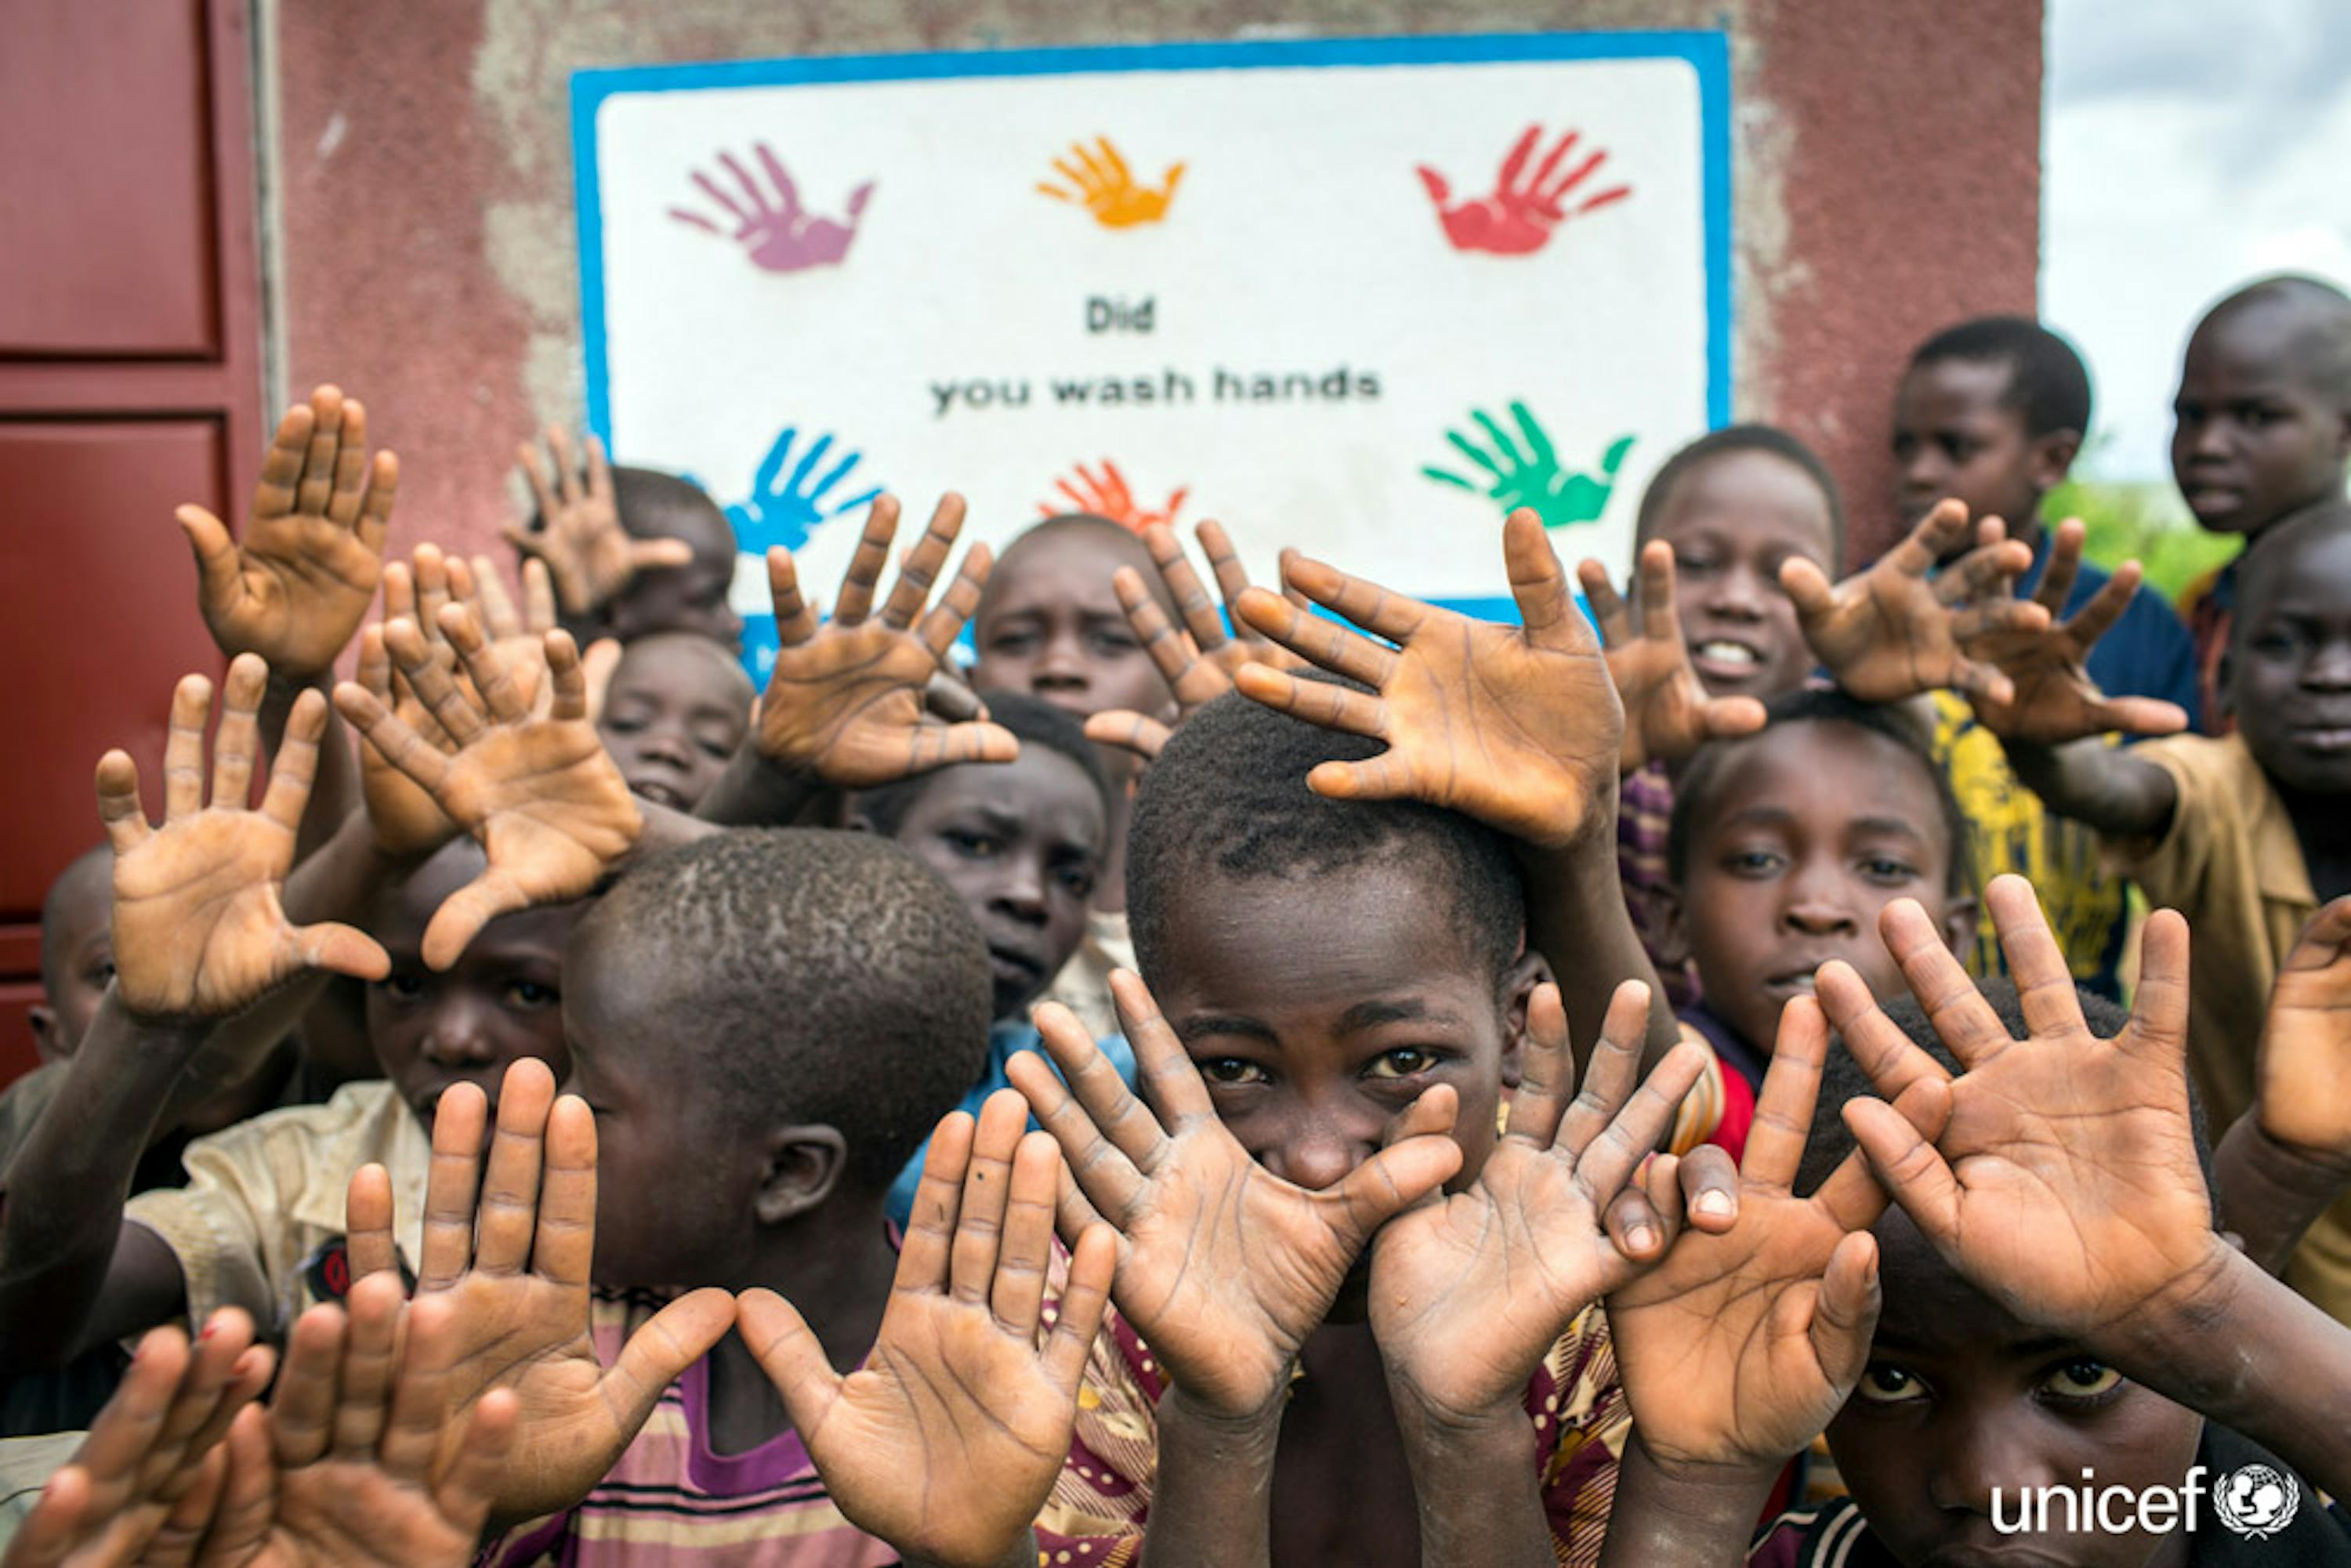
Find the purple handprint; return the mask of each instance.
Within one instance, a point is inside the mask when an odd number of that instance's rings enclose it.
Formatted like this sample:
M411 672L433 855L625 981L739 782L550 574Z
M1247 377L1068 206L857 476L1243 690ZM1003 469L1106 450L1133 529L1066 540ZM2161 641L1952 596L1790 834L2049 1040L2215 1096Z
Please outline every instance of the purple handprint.
M718 223L699 213L674 205L667 211L670 218L742 243L751 262L763 270L786 273L841 263L855 235L858 220L875 185L870 179L852 192L846 206L847 224L810 215L802 206L794 182L767 143L755 144L754 152L774 190L772 199L732 152L719 152L716 158L740 187L740 196L731 194L708 173L696 169L690 176L704 193L732 216L737 225L730 237Z

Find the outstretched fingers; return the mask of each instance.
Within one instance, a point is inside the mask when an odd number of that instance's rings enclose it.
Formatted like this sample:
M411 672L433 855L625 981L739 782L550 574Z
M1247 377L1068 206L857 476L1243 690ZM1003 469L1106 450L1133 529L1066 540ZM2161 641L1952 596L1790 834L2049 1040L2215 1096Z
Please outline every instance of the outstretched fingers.
M1186 556L1173 528L1164 524L1152 524L1143 531L1144 544L1175 602L1194 643L1202 651L1220 647L1228 638L1216 605ZM1248 586L1244 573L1230 598ZM1128 618L1135 619L1132 608Z
M1872 1233L1863 1229L1844 1236L1833 1251L1813 1303L1808 1335L1814 1357L1826 1381L1840 1391L1854 1387L1866 1365L1882 1302L1876 1241Z
M895 630L909 630L921 613L959 535L966 515L966 503L961 496L951 491L941 497L920 540L904 555L899 573L879 616L883 623Z
M969 1307L988 1302L994 1292L1012 1178L1014 1156L1025 1130L1029 1107L1016 1091L1005 1090L990 1095L984 1103L973 1131L949 1251L948 1291L955 1300Z
M1576 1075L1562 1005L1557 985L1547 982L1537 986L1528 1000L1525 1040L1520 1051L1520 1080L1509 1103L1504 1136L1527 1141L1539 1147L1551 1147L1573 1093ZM1612 1001L1611 1018L1617 1010ZM1646 1012L1646 994L1641 1004Z
M1540 647L1568 653L1596 650L1600 644L1588 621L1578 609L1568 588L1566 575L1547 537L1541 517L1532 508L1521 507L1506 517L1502 535L1505 564L1511 592L1529 641Z
M1050 1134L1040 1131L1022 1134L1015 1147L1000 1238L989 1294L991 1311L999 1329L1017 1337L1033 1340L1040 1322L1052 1253L1058 1190L1063 1165L1058 1145ZM1026 1105L1016 1097L1017 1109L1025 1125Z
M976 543L966 551L958 570L937 603L923 617L915 633L935 661L945 664L951 649L976 611L993 565L992 550L984 543Z
M1260 588L1246 588L1234 605L1237 618L1253 630L1312 665L1375 689L1383 686L1394 670L1396 654L1335 621L1303 611L1281 596ZM1358 604L1363 612L1395 625L1398 619L1379 603ZM1319 583L1322 579L1301 568L1301 582ZM1351 580L1345 580L1349 589L1384 593ZM1348 591L1336 591L1322 602L1351 597Z
M1324 1213L1333 1233L1350 1249L1360 1249L1383 1224L1434 1192L1460 1169L1462 1151L1450 1134L1458 1111L1458 1095L1451 1085L1440 1084L1428 1088L1403 1115L1426 1127L1384 1146L1347 1175L1337 1186L1309 1195L1311 1202Z
M847 628L863 623L870 612L882 572L887 568L901 511L895 497L885 495L875 498L847 570L834 608L833 622Z

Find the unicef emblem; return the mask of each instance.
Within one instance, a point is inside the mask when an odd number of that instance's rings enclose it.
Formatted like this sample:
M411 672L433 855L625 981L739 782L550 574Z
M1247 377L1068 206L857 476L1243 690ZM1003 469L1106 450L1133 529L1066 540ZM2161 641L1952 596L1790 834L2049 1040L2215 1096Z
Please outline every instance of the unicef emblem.
M2211 1493L2216 1511L2225 1525L2252 1541L2269 1538L2290 1523L2299 1508L2299 1485L2294 1478L2264 1464L2248 1464L2216 1479Z

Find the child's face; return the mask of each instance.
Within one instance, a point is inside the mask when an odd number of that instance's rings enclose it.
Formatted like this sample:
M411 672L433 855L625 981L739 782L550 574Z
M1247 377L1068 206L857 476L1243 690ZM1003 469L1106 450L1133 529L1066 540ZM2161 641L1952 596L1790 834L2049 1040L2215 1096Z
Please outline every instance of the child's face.
M1107 822L1101 791L1074 760L1051 748L1029 744L1010 764L967 764L941 769L904 814L894 840L942 874L970 908L988 943L997 1019L1017 1019L1049 984L1081 940L1103 851Z
M1851 964L1881 1000L1907 994L1900 974L1877 933L1878 914L1896 898L1916 898L1945 926L1956 946L1967 939L1972 912L1947 894L1950 849L1940 803L1924 763L1888 737L1844 723L1795 722L1779 725L1735 746L1716 779L1710 809L1690 837L1679 903L1680 931L1698 970L1701 993L1708 1008L1760 1051L1772 1049L1782 1009L1790 998L1813 991L1814 971L1833 957Z
M30 1013L29 1021L40 1056L46 1061L64 1060L76 1052L114 976L111 940L111 857L95 853L75 862L48 902L53 919L42 940L56 950L43 953L43 970L55 976L56 987Z
M2289 789L2322 795L2351 795L2351 531L2340 528L2294 547L2292 561L2262 562L2248 572L2233 630L2227 673L2231 706L2246 746L2270 776Z
M1026 691L1081 716L1115 708L1154 715L1172 701L1172 694L1144 646L1136 640L1113 588L1113 574L1119 566L1137 564L1107 534L1064 529L1016 546L997 565L973 634L977 657L971 673L973 685Z
M2314 387L2304 371L2305 350L2297 342L2304 316L2292 302L2248 304L2199 325L2189 345L2176 397L2171 456L2176 483L2199 524L2212 531L2252 534L2304 506L2344 495L2346 455L2351 455L2351 413Z
M684 538L693 549L693 559L684 567L654 569L639 573L608 608L611 632L624 643L658 632L677 632L706 637L738 653L743 622L728 602L736 568L737 545L732 531L722 516L697 513L661 514L650 526L660 536Z
M747 729L749 692L741 671L716 644L702 638L660 637L632 644L612 674L598 725L599 734L634 794L688 813L725 770Z
M1952 1272L1899 1209L1890 1209L1877 1226L1884 1305L1869 1363L1855 1393L1826 1431L1837 1468L1873 1531L1904 1568L2037 1552L2029 1561L2099 1568L2146 1568L2166 1546L2165 1538L2136 1531L2136 1497L2147 1488L2180 1488L2195 1460L2202 1421L2191 1412L2126 1380L2068 1343L2019 1321ZM2017 1523L2022 1488L2130 1488L2131 1532L2065 1531L2064 1504L2057 1504L2056 1531L2036 1536L1992 1528L1992 1488L2000 1489L2001 1520Z
M1515 1081L1529 995L1549 972L1529 958L1498 977L1433 911L1429 872L1418 857L1378 859L1311 877L1202 877L1180 889L1167 912L1165 972L1149 977L1157 1002L1205 1080L1220 1119L1252 1156L1275 1175L1313 1191L1332 1186L1378 1150L1390 1122L1428 1087L1452 1084L1460 1101L1453 1134L1465 1155L1454 1188L1474 1180L1494 1145L1502 1084ZM1333 1317L1361 1316L1362 1265Z
M1834 526L1825 497L1803 469L1769 452L1727 453L1699 463L1677 478L1649 536L1667 541L1675 549L1677 609L1695 669L1710 695L1768 698L1800 687L1814 663L1802 639L1792 602L1779 585L1779 567L1792 557L1810 560L1833 576L1836 569Z
M1895 402L1892 445L1896 465L1896 506L1906 526L1914 526L1946 497L1965 501L1971 517L1999 517L2022 536L2037 515L2041 496L2064 478L2074 443L2028 437L2022 408L2002 403L2012 389L2015 370L2008 362L1944 360L1916 366L1902 378Z
M428 1128L440 1093L459 1082L473 1082L488 1097L493 1115L507 1067L525 1056L545 1060L559 1080L569 1066L559 1004L562 948L576 907L552 906L500 916L484 928L450 971L430 971L421 958L422 934L436 907L479 871L483 862L470 840L461 840L439 852L405 883L385 893L370 929L391 956L390 975L366 988L368 1037L387 1078Z

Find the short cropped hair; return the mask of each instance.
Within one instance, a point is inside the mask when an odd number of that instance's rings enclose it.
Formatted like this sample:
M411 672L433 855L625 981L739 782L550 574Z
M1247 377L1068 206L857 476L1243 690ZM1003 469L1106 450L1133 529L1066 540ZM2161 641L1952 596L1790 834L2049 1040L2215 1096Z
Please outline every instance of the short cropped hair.
M2021 409L2028 439L2065 431L2085 435L2092 418L2093 394L2087 370L2079 354L2065 340L2030 317L1993 316L1970 319L1935 334L1915 350L1908 364L1912 370L1940 362L2001 363L2009 368L2010 381L2002 405Z
M1955 796L1946 769L1936 761L1917 727L1892 706L1861 701L1838 688L1802 688L1778 695L1766 704L1766 722L1759 735L1784 726L1804 723L1844 724L1886 738L1912 758L1931 780L1948 849L1946 893L1956 897L1971 891L1970 823ZM1666 852L1667 876L1677 887L1685 882L1693 841L1706 824L1732 755L1750 736L1712 740L1702 746L1676 785Z
M1035 747L1062 754L1077 765L1100 797L1107 821L1113 806L1112 788L1095 745L1086 738L1081 724L1067 711L1029 694L989 688L977 694L991 721L1010 731L1024 748ZM893 837L914 806L947 769L941 768L904 779L856 794L853 807L875 832Z
M1845 542L1845 522L1839 487L1823 460L1798 437L1778 427L1761 423L1740 423L1709 432L1678 449L1658 468L1643 494L1636 517L1635 551L1654 536L1675 486L1689 472L1713 458L1748 452L1761 453L1780 458L1802 471L1823 494L1830 523L1833 571L1842 570Z
M986 621L1004 585L1010 581L1021 558L1051 545L1057 538L1092 538L1109 545L1114 554L1124 558L1119 564L1131 566L1140 574L1147 591L1171 620L1180 624L1178 607L1137 530L1118 520L1091 513L1072 512L1042 518L1016 535L998 554L995 566L985 584L970 622L975 631Z
M575 927L565 956L566 988L593 994L635 1049L662 1056L675 1093L696 1098L711 1125L746 1131L784 1121L832 1125L848 1143L847 1179L864 1191L884 1191L939 1119L961 1103L985 1064L994 1003L985 942L967 907L942 878L900 847L874 835L806 829L736 829L707 836L653 856L623 875Z
M112 884L110 874L113 853L110 842L101 841L78 855L49 884L41 905L39 967L44 991L53 1004L61 996L66 978L62 967L66 956L59 945L68 914L68 901L85 884L95 880L110 911Z
M2256 622L2256 608L2265 606L2278 583L2288 580L2302 553L2311 546L2332 538L2351 528L2351 501L2333 500L2314 505L2288 515L2261 536L2259 549L2247 549L2237 567L2236 606L2230 623L2229 637L2232 650Z
M2198 325L2199 333L2234 314L2258 307L2280 307L2297 310L2296 350L2302 361L2301 369L2313 390L2339 403L2351 404L2351 296L2333 284L2307 275L2280 274L2258 279L2239 288L2212 306Z
M694 481L666 471L618 465L611 469L614 505L624 530L636 538L678 537L694 545L698 554L726 545L732 549L733 527L716 501Z
M1157 984L1165 971L1172 906L1212 879L1248 880L1326 876L1361 864L1400 859L1425 869L1465 952L1499 977L1523 947L1526 901L1509 845L1499 833L1459 813L1413 801L1339 801L1317 795L1306 786L1307 772L1324 760L1364 760L1384 749L1380 741L1320 727L1228 692L1192 714L1142 776L1128 833L1127 909L1139 966L1147 983Z
M1841 1115L1845 1103L1859 1097L1884 1097L1840 1039L1833 1040L1823 1069L1811 1126L1794 1188L1802 1196L1814 1192L1856 1145ZM1920 1004L1907 996L1882 1005L1883 1013L1911 1040L1955 1076L1966 1070L1935 1030ZM2029 1037L2016 988L2007 978L1984 978L1974 983L2012 1038L2021 1040ZM2110 1040L2126 1028L2129 1016L2114 1001L2076 986L2076 996L2091 1034ZM2209 1190L2212 1179L2211 1151L2204 1112L2191 1080L2189 1088L2190 1121L2197 1157Z

